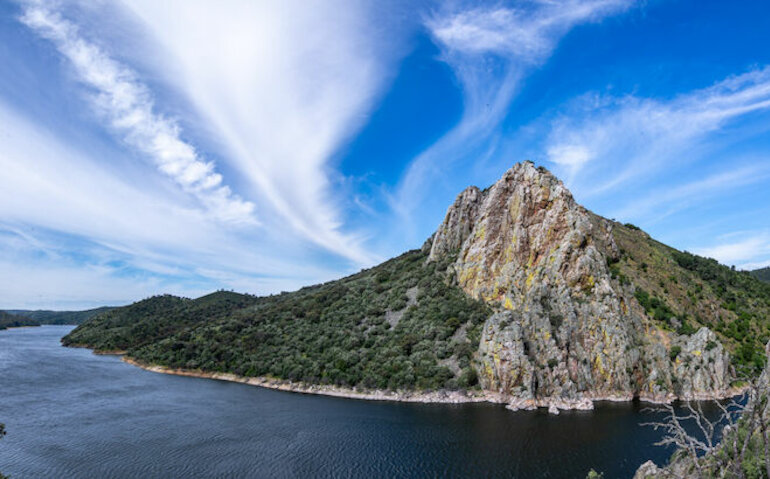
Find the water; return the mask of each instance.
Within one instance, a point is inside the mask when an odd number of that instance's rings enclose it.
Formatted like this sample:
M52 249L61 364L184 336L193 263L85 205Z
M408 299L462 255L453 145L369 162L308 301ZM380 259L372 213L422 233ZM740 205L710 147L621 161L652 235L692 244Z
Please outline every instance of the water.
M652 445L661 434L638 424L651 419L637 403L603 404L592 412L566 412L554 417L543 411L513 412L491 404L430 405L359 401L274 391L239 384L150 373L123 363L117 357L93 355L89 350L62 348L58 340L72 328L67 325L0 331L0 421L5 423L9 435L0 442L0 471L15 478L115 477L457 477L584 478L590 468L605 472L606 479L628 477L648 458L662 465L671 452Z

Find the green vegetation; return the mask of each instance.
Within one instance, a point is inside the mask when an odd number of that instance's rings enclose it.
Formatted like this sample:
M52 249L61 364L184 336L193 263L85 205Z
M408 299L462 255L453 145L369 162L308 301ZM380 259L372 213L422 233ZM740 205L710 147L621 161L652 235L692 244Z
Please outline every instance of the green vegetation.
M40 324L38 321L28 318L20 316L14 315L4 311L0 311L0 330L2 330L13 327L34 326L39 326Z
M750 272L750 274L761 281L768 283L770 283L770 267L766 267L761 269L755 270Z
M165 296L155 297L99 315L86 322L63 339L64 345L83 345L105 350L123 350L139 361L171 367L233 373L245 376L266 376L289 380L351 387L425 390L473 387L478 381L471 364L472 354L477 348L483 323L492 312L483 303L472 299L451 283L446 271L449 261L426 263L426 252L411 251L373 268L343 279L289 293L259 298L227 292L219 292L194 300Z
M0 311L0 330L6 329L11 327L50 325L79 324L97 315L113 309L109 307L103 307L84 311L48 311L40 310L36 311L18 310Z
M679 355L681 352L681 347L676 345L671 347L669 354L672 361L676 359Z
M111 307L102 307L93 309L81 311L62 311L40 310L9 310L7 312L17 316L21 316L33 320L37 321L41 324L54 325L77 325L97 315L112 309Z
M690 335L696 333L697 329L691 325L686 316L678 320L676 313L670 308L666 302L656 297L651 296L645 291L638 287L635 292L635 297L639 303L645 310L648 315L654 319L661 322L664 329L673 330L682 335Z
M636 299L642 308L662 329L691 335L704 325L716 332L729 351L739 373L754 376L762 369L765 361L764 346L770 339L770 284L759 281L752 273L742 272L720 264L715 260L676 250L654 240L634 227L615 223L612 234L621 251L620 257L607 261L613 276L633 285Z
M761 283L748 273L739 272L720 264L716 260L705 258L685 252L674 251L673 257L678 265L696 274L698 278L707 282L720 301L723 309L733 313L729 323L722 320L717 322L715 330L725 336L734 340L737 344L732 353L735 364L753 369L756 374L763 369L765 361L764 346L767 341L770 328L767 311L770 306L770 284Z
M122 308L113 309L95 317L85 323L63 339L64 345L86 345L100 351L121 351L137 348L165 338L184 330L208 321L212 322L228 316L231 312L255 303L257 299L251 296L221 291L193 300L166 295L147 299Z

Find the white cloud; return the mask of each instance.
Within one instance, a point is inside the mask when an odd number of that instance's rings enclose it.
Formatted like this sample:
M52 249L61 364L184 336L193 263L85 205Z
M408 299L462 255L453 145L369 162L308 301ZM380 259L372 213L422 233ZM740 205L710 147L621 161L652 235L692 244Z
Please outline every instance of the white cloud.
M770 234L763 232L751 234L738 241L725 242L708 247L695 248L693 252L699 255L716 259L723 264L732 265L736 265L743 269L753 269L767 263L765 259L770 253Z
M480 7L442 14L427 20L426 25L434 36L450 55L475 55L489 53L530 62L539 62L549 55L562 35L576 24L600 19L609 14L614 13L629 6L632 2L624 0L568 0L566 1L541 1L510 8L500 7Z
M766 261L751 262L742 264L741 269L749 271L770 267L770 260L764 260Z
M658 188L651 191L643 197L633 197L627 205L613 212L608 215L622 220L644 218L656 220L681 210L700 203L705 198L723 194L735 189L767 180L770 176L770 162L761 162L746 166L737 167L732 165L724 171L693 181L672 187Z
M195 200L172 189L159 188L144 170L152 168L140 164L141 171L128 171L118 158L103 162L101 152L81 151L5 106L0 100L0 189L2 196L0 203L0 272L4 278L13 278L13 285L0 289L0 308L41 304L91 305L93 300L132 301L147 295L165 292L193 295L222 286L254 293L267 293L330 279L338 275L334 270L322 268L310 261L295 238L265 232L255 237L252 230L222 228L221 222L199 209ZM45 270L52 272L46 281Z
M187 95L214 137L221 142L229 164L240 172L255 195L259 195L293 230L326 249L361 263L370 263L376 259L361 245L363 236L344 231L340 196L330 178L330 162L343 144L358 130L392 75L392 66L400 51L400 36L393 32L386 37L382 31L386 16L374 17L373 6L365 2L333 0L324 2L239 0L218 3L214 9L210 2L183 0L158 2L154 0L125 0L125 5L158 41L152 53L169 83Z
M116 149L96 131L80 130L75 138L59 122L71 120L53 116L42 121L22 102L0 103L0 191L4 192L0 207L1 272L13 271L19 286L0 291L0 304L31 306L35 304L88 304L94 298L123 302L152 293L167 292L192 295L219 287L264 294L333 279L351 268L350 260L370 264L378 259L363 247L364 236L343 228L343 193L332 169L335 154L360 127L395 71L392 67L404 50L393 26L373 5L341 1L334 3L232 1L213 8L209 2L175 2L125 1L123 6L100 2L50 2L23 0L21 22L55 48L100 119L119 141ZM166 111L185 112L181 120L167 116ZM254 219L254 204L259 206L259 223ZM216 165L201 154L217 158Z
M573 174L581 168L584 164L590 160L593 155L587 147L583 145L574 145L567 144L563 145L558 145L550 146L546 152L551 162L567 167Z
M437 40L449 50L463 54L476 54L492 52L505 56L515 55L525 58L537 58L549 49L549 41L539 22L523 20L524 14L514 9L500 8L488 9L478 8L443 17L429 19L427 25Z
M157 113L154 100L148 89L138 80L133 72L113 59L99 47L83 38L75 25L39 2L28 2L25 7L21 21L43 38L51 41L72 66L79 80L91 90L93 104L101 115L108 120L112 128L121 134L127 143L152 159L160 170L173 179L186 191L194 195L214 214L223 221L239 223L253 222L254 205L233 194L228 187L222 185L222 176L216 172L213 162L207 162L200 157L193 146L181 139L179 128L176 122Z
M629 0L612 0L568 1L540 1L523 3L518 7L485 7L449 6L425 20L426 27L441 50L441 57L453 70L462 88L464 105L460 122L436 143L417 157L410 166L401 183L393 206L405 216L409 216L411 208L425 195L427 182L441 178L445 171L454 171L458 162L475 160L489 154L494 147L500 124L506 115L522 78L534 68L546 61L562 37L571 29L580 23L593 22L627 9L633 2ZM575 162L587 154L577 149L562 152L570 154L569 161Z
M546 142L547 159L557 165L557 173L563 173L584 197L609 192L630 182L636 182L649 178L674 165L696 161L703 153L700 149L713 133L723 128L733 121L749 113L770 110L770 66L726 79L710 87L688 93L667 101L629 97L617 99L586 95L562 117L554 121ZM576 162L565 161L564 151L581 151L587 153Z

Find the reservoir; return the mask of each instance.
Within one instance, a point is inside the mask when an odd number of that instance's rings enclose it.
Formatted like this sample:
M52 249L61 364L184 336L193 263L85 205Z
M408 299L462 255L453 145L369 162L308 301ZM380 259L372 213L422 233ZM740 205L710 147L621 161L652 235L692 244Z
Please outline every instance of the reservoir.
M73 326L46 326L0 331L0 422L5 423L8 435L0 441L0 472L15 478L232 477L308 478L313 477L456 477L583 478L591 468L604 472L607 479L629 477L648 458L662 465L673 451L652 445L662 434L639 424L660 415L642 410L650 405L634 403L600 403L594 411L567 411L555 417L544 410L511 412L495 404L419 404L363 401L276 391L241 384L152 373L123 363L118 357L93 355L91 350L64 348L58 342Z

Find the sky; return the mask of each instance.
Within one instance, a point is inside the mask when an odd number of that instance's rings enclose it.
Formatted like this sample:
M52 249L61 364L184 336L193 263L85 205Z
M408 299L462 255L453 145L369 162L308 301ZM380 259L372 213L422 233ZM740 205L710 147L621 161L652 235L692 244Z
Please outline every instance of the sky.
M163 292L192 298L221 288L263 296L348 275L421 245L436 229L456 195L469 185L489 186L515 163L528 160L545 167L563 180L578 202L602 216L637 225L661 242L749 270L770 264L770 3L754 1L666 0L537 0L512 2L305 0L207 2L202 0L0 0L0 309L72 309L125 304Z

